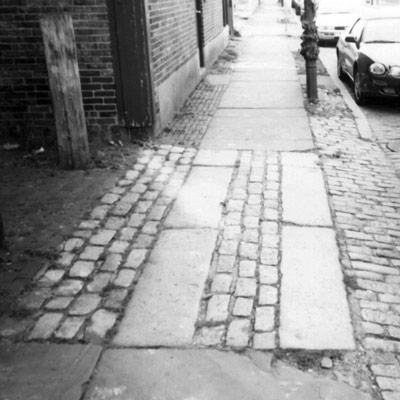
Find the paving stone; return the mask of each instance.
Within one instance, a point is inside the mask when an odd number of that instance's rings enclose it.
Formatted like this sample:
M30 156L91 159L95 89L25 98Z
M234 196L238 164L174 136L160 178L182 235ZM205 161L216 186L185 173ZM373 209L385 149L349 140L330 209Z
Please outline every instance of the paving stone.
M62 267L69 267L71 264L75 256L75 254L73 253L62 252L57 259L57 264Z
M111 212L114 215L123 217L127 215L131 210L133 206L134 205L130 202L126 202L121 200L115 205Z
M100 355L101 347L90 345L43 344L35 343L3 343L0 348L0 361L2 373L1 386L1 394L4 399L55 399L60 398L60 393L67 400L80 400L84 394L83 390L85 383L89 381Z
M279 254L277 249L267 248L262 248L261 253L260 260L261 258L261 263L264 264L273 266L277 266L279 262Z
M62 296L73 296L80 292L83 286L83 282L79 280L72 279L70 280L66 280L62 282L61 283L59 287L54 291L55 295Z
M130 227L134 227L136 228L140 227L145 219L145 214L144 214L135 213L131 215L129 221L128 220L128 224Z
M226 226L224 229L223 234L224 240L239 240L241 236L241 227L239 226Z
M241 223L241 218L242 216L240 212L229 212L226 217L225 222L226 225L229 226L236 225L240 225Z
M234 319L229 325L227 336L227 345L234 347L247 347L250 337L251 325L249 319Z
M121 199L121 203L124 204L134 205L139 200L140 196L138 193L128 192L128 193L124 195ZM130 210L131 208L128 206L124 206Z
M48 270L38 282L38 286L47 287L52 286L57 283L62 279L65 274L65 270L59 270L51 269L53 270Z
M280 305L280 343L283 348L324 349L354 349L355 345L347 298L343 283L343 278L336 241L335 231L325 228L284 227L283 229L281 270L282 274Z
M142 229L142 232L149 235L155 235L158 233L159 227L159 222L157 221L148 221L150 222L146 222Z
M240 212L243 210L244 202L243 200L236 200L230 199L228 202L227 207L227 211L232 212Z
M216 327L206 327L202 328L199 334L198 340L198 344L205 346L216 346L221 344L223 336L225 332L225 327L223 326L218 326Z
M108 213L111 207L108 205L102 205L104 206L99 206L93 209L92 214L91 212L91 217L93 220L97 220L101 221L104 220Z
M163 217L166 211L167 207L165 206L154 206L150 212L148 217L150 221L151 220L156 221L160 221Z
M232 282L232 276L229 274L216 274L213 279L211 287L211 292L216 293L230 293L230 290Z
M114 339L114 343L120 345L137 345L141 346L158 345L179 345L190 344L194 335L200 301L209 269L218 231L205 229L197 230L186 229L184 230L167 230L162 232L151 255L129 303L117 334ZM147 295L152 292L152 296Z
M279 227L277 222L267 221L265 221L261 224L263 236L264 235L277 235Z
M102 197L101 202L107 204L112 204L119 200L120 196L110 193L108 193Z
M109 244L109 243L115 235L117 231L113 230L105 229L101 229L95 235L94 234L90 240L90 243L96 245L101 245L105 246Z
M395 365L375 364L376 365L371 365L371 369L374 374L379 376L383 376L395 378L400 378L400 372L399 365Z
M259 305L273 305L277 304L278 298L278 292L277 288L273 287L274 286L261 285L259 290Z
M147 213L147 212L151 207L153 204L153 202L151 201L139 201L136 206L136 207L135 211L139 213Z
M29 335L29 339L48 339L53 333L61 321L63 317L63 313L46 313L39 318L30 334Z
M83 246L84 242L85 241L79 238L71 238L64 243L63 250L66 252L73 252L79 249Z
M32 310L39 309L43 304L49 297L51 293L49 289L45 288L40 288L42 289L35 289L31 291L22 297L22 298L18 303L18 307L23 309Z
M242 242L240 245L239 253L241 257L247 259L252 260L256 260L258 257L258 244L248 243Z
M121 254L125 252L128 248L130 244L129 242L120 240L116 240L118 241L114 241L108 250L109 252L113 253L117 253Z
M140 234L136 239L133 244L134 249L135 248L144 249L150 248L154 240L154 236L149 235L145 234Z
M101 343L105 338L108 331L113 327L115 323L117 318L117 314L101 309L95 312L92 316L90 325L86 328L85 335L85 339L93 343Z
M279 236L277 235L263 235L262 238L262 244L263 248L273 248L277 249L279 246Z
M120 230L125 224L125 219L120 217L111 216L111 217L107 219L105 226L106 229L111 230Z
M108 296L105 301L104 306L105 308L114 310L118 310L122 309L123 303L128 295L128 291L125 289L113 289L108 292Z
M276 348L275 339L276 335L275 332L265 332L263 333L256 333L254 334L253 343L254 341L253 346L255 350L272 350Z
M257 287L257 283L256 279L246 278L238 278L236 286L235 295L239 297L254 297L256 294Z
M127 228L123 228L120 233L120 239L122 240L131 241L136 233L137 231L137 229L126 227Z
M128 170L125 175L125 179L133 181L137 179L139 176L139 172L136 170Z
M235 316L242 317L248 317L250 316L252 312L253 304L254 300L251 298L237 297L239 298L236 298L234 307L233 311L233 315Z
M112 283L116 286L123 287L127 288L130 287L135 277L136 273L134 270L128 269L124 269L120 270L116 278Z
M69 270L69 275L74 278L85 278L89 276L93 271L95 267L95 266L94 262L78 260L72 267L70 271Z
M219 255L218 259L217 268L217 272L224 273L224 272L229 273L233 271L235 263L236 258L235 256L223 255Z
M100 225L100 221L94 220L85 220L87 221L83 221L79 224L79 228L81 229L85 229L92 230L98 228Z
M260 283L262 284L266 284L273 285L277 283L278 283L278 270L277 268L272 266L260 265L259 268L259 275Z
M259 231L256 229L246 229L243 234L243 241L245 242L254 243L258 244L259 240Z
M144 261L146 257L147 253L147 249L135 249L130 252L130 253L124 265L124 267L136 269L140 267L140 266Z
M10 340L22 340L25 335L34 325L34 321L30 319L26 318L22 319L16 318L4 317L0 319L0 338Z
M112 254L109 254L102 265L101 268L102 271L108 271L112 272L116 271L119 267L121 263L123 257L119 254L114 254L116 253Z
M71 303L73 299L73 297L55 297L46 304L45 308L49 310L65 310Z
M245 260L241 260L239 264L239 276L242 277L247 277L251 278L255 277L255 274L257 265L255 261Z
M193 167L188 178L177 197L176 201L165 222L165 227L170 228L218 228L222 210L222 204L225 199L233 170L227 167ZM203 210L208 210L206 214ZM190 207L187 206L190 202Z
M257 307L256 309L255 330L258 331L271 331L274 329L275 325L275 308L273 307Z
M68 317L61 325L55 333L55 337L59 338L60 339L73 339L77 334L83 325L85 321L85 318L75 317Z
M377 377L376 379L379 386L381 390L388 390L400 392L400 381L399 379L384 377Z
M236 255L239 242L235 240L223 240L221 243L219 250L220 255L221 254L230 255Z
M104 288L108 285L113 275L114 274L108 273L97 273L93 278L91 282L87 284L87 291L93 293L98 293L102 292Z
M69 312L70 315L86 315L92 312L99 306L101 299L98 295L94 294L81 294L76 300L70 309Z
M228 317L228 308L230 300L230 295L215 295L211 297L208 303L207 309L207 313L206 317L207 321L216 322L221 322L225 321Z
M84 250L80 255L80 258L84 260L90 260L97 261L103 253L104 252L104 248L99 246L87 246Z

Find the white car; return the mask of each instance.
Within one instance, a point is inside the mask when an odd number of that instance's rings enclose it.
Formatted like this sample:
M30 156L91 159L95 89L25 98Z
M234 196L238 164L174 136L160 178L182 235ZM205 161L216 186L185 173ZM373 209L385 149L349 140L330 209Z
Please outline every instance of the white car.
M336 43L339 37L347 28L353 24L363 10L365 4L365 0L320 0L317 11L315 21L318 29L320 44L328 42Z

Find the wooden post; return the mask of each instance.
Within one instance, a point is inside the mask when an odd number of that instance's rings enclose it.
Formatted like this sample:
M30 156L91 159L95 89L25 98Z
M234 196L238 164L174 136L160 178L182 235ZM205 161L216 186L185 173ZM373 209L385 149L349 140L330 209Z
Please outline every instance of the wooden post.
M55 119L60 164L62 168L71 169L81 169L86 167L89 160L89 149L82 97L75 39L71 15L60 13L47 16L41 19L41 24L49 81Z
M305 59L306 65L307 95L308 99L311 101L318 101L317 74L316 63L319 54L318 41L319 40L318 31L314 21L316 8L315 4L315 0L305 0L304 7L305 5L304 13L304 17L302 21L302 26L304 31L301 37L302 41L301 46L301 53Z

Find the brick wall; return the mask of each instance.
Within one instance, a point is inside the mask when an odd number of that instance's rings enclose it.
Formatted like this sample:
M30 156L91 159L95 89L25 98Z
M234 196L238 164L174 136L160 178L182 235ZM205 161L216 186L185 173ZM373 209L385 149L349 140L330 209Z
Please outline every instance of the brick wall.
M195 7L195 0L149 0L149 10L150 30L155 86L160 84L198 52L197 40L197 33Z
M78 50L78 57L86 118L89 131L97 130L116 123L116 103L106 0L0 0L0 112L1 124L0 139L16 139L28 140L27 136L43 135L46 141L54 141L54 125L40 25L40 19L43 15L56 12L61 9L72 14Z
M203 7L204 29L204 35L205 43L209 42L220 34L223 28L223 13L222 0L208 0L203 2Z

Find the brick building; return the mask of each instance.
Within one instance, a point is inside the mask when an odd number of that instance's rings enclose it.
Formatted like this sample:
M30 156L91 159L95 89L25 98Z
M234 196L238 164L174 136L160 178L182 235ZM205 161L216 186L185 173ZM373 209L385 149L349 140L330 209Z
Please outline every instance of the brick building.
M47 138L54 138L54 125L40 22L42 16L61 11L70 13L73 19L86 122L89 131L92 135L116 125L126 127L148 127L155 132L166 125L200 80L205 67L212 63L228 42L231 0L0 0L0 107L1 135L3 139L21 137L37 132Z

